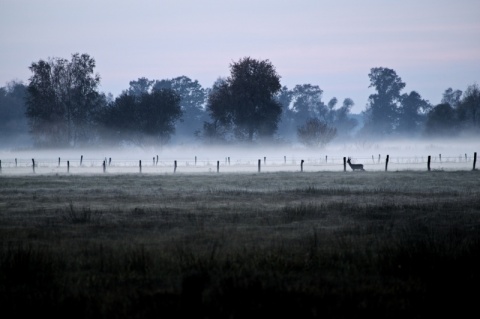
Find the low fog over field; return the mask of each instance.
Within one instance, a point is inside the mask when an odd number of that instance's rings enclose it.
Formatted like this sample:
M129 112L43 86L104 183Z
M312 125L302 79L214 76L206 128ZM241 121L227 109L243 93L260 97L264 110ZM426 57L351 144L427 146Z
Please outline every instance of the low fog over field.
M69 173L103 173L103 161L106 161L106 173L130 173L140 172L140 163L142 173L200 173L217 172L217 163L219 172L258 172L259 160L261 172L284 171L301 171L303 159L303 171L343 171L343 157L351 158L352 163L362 163L366 171L377 171L385 169L386 156L389 156L388 169L392 171L399 170L427 170L427 158L431 155L431 169L436 170L459 170L472 169L474 153L480 149L480 141L473 139L464 139L460 140L418 140L410 141L406 140L378 141L359 140L355 142L333 143L321 150L311 150L300 145L296 146L253 145L249 146L236 146L173 145L157 148L147 148L133 147L43 150L39 149L24 150L6 149L0 150L0 157L3 174L15 174L32 173L32 159L35 159L35 173L58 173L67 172L67 160L69 165ZM178 166L175 170L175 160ZM351 171L349 166L346 171Z

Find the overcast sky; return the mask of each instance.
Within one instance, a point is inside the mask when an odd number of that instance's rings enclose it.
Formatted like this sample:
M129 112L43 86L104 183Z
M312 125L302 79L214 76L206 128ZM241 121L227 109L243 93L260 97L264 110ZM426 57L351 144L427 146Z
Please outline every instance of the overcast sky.
M129 87L129 81L144 77L151 79L165 79L184 75L199 82L204 87L211 87L216 78L229 76L229 64L247 56L257 59L269 59L281 77L282 85L292 88L297 84L308 83L321 86L325 103L333 97L354 99L354 114L364 110L370 93L368 74L373 67L393 68L406 84L404 94L414 90L433 104L438 104L446 88L465 90L468 85L480 82L480 0L219 0L75 0L0 0L0 87L12 80L20 80L27 84L31 74L28 68L32 62L51 57L71 58L72 53L87 53L96 60L96 70L102 78L100 90L116 96Z

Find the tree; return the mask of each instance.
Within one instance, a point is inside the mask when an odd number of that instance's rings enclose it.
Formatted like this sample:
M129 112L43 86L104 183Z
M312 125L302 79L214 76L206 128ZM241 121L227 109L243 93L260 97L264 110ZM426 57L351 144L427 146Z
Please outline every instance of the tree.
M51 58L47 61L41 60L31 64L30 69L33 73L27 89L27 114L32 134L37 145L50 146L74 146L80 143L86 143L94 137L94 132L90 130L94 125L94 119L102 98L97 91L101 76L94 74L95 60L87 54L76 54L72 55L71 61L59 58Z
M371 94L364 114L366 118L364 129L364 133L371 135L386 135L393 133L398 123L398 111L401 98L400 92L405 87L405 83L401 79L394 70L386 68L380 67L378 68L372 68L369 74L370 83L369 87L373 87L378 92L375 94Z
M222 123L223 126L231 128L236 139L242 141L246 141L251 142L255 139L270 138L276 132L281 113L282 107L275 97L276 93L281 89L280 78L274 67L269 60L265 60L261 61L246 57L230 65L231 75L226 79L224 84L218 86L215 91L212 90L213 97L208 97L207 109L214 122Z
M463 129L467 131L480 131L480 87L476 84L472 85L468 86L461 99L457 107L458 117Z
M458 90L453 90L452 88L448 88L443 94L443 96L441 102L443 104L450 104L455 109L460 101L462 95L462 91Z
M201 86L197 80L194 81L185 76L181 76L172 79L157 81L153 84L153 89L165 88L174 90L180 97L180 103L183 115L178 123L177 121L176 130L176 134L190 137L194 135L194 133L200 129L203 122L207 120L207 114L204 109L204 106L206 98L206 90Z
M146 92L139 95L131 94L127 91L123 92L109 107L105 109L101 117L100 121L106 129L103 135L105 139L113 140L117 142L128 141L141 146L166 144L175 130L175 122L181 117L182 113L180 106L180 98L178 94L172 90L168 89L153 89L150 93Z
M317 118L308 119L304 125L298 128L298 138L300 142L307 146L311 147L322 148L332 140L336 135L337 129L329 126L324 122Z
M457 115L454 108L450 104L446 103L444 104L440 104L436 106L427 114L427 118L425 128L425 134L429 136L452 136L458 133L458 126Z
M333 119L331 125L337 129L337 135L344 138L349 136L352 130L358 125L358 121L350 117L350 113L351 109L354 105L353 100L349 98L345 98L341 107L335 110L334 111L332 107Z
M9 144L18 146L20 142L20 136L24 143L26 142L28 134L28 122L25 114L26 110L25 100L26 92L26 87L22 82L10 81L6 87L0 87L0 145L6 146L5 145Z
M426 113L430 110L431 106L429 102L422 99L420 95L415 91L413 91L409 94L403 94L401 98L401 104L398 112L399 113L398 126L395 131L401 134L414 135L420 132L425 122L426 118Z
M322 101L322 96L323 92L318 85L305 84L301 85L296 85L292 91L292 96L293 102L292 109L297 125L304 123L310 118L316 117L323 118L325 121L328 111L328 109Z

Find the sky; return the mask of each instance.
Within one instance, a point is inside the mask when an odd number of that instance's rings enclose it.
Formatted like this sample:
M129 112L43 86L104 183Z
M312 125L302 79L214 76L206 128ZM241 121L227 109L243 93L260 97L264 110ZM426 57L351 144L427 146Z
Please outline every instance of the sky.
M349 97L355 102L352 113L359 113L365 109L369 95L375 92L370 86L368 75L372 67L392 68L407 85L402 93L415 91L435 105L440 103L444 91L449 88L465 90L469 85L480 82L480 0L220 0L4 0L0 0L0 87L13 80L27 82L31 74L29 67L32 63L54 57L70 59L73 53L87 53L96 60L96 71L101 77L100 91L117 96L129 86L129 82L144 77L154 80L167 79L184 75L199 82L204 88L211 87L217 78L230 76L229 65L247 56L259 60L270 60L281 77L281 84L291 89L298 84L318 85L323 91L323 99L325 103L335 96L340 102Z

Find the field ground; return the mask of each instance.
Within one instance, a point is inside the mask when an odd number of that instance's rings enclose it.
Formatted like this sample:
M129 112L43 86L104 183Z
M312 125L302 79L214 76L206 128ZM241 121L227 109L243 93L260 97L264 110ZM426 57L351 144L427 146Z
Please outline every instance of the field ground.
M0 307L5 315L47 314L51 317L92 318L137 318L189 316L203 318L229 318L285 316L303 318L429 318L436 315L461 315L475 310L480 294L480 171L459 171L337 172L324 171L304 172L157 174L46 174L0 175Z

